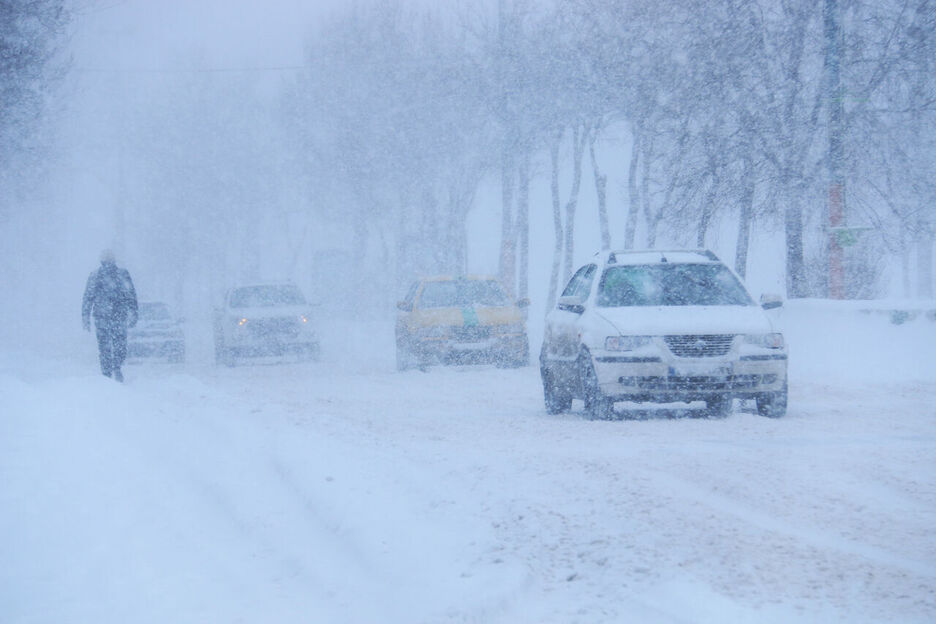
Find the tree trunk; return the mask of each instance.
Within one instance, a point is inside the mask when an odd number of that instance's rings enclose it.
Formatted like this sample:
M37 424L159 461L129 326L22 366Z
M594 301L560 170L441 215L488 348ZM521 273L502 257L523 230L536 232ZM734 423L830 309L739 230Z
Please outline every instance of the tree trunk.
M641 185L640 198L642 202L645 219L647 222L647 247L651 249L655 247L656 236L662 208L654 215L651 199L649 192L650 162L649 154L650 150L646 140L641 140L642 160L641 165Z
M602 249L610 249L611 244L607 210L606 203L606 196L607 176L602 174L598 165L595 152L595 145L599 132L597 124L594 131L590 133L589 140L589 149L591 162L594 176L598 205L598 214L601 239Z
M639 197L637 181L637 168L639 159L640 141L641 139L637 124L632 124L632 146L630 158L628 181L629 197L629 202L625 227L625 232L624 247L631 250L634 246L640 197Z
M808 296L808 289L805 272L803 232L803 213L800 196L791 199L787 205L785 213L786 263L788 298L802 298Z
M563 283L567 282L571 276L573 270L574 254L574 221L581 180L581 166L585 143L588 131L588 126L576 124L573 128L573 177L569 200L566 204L565 215L566 219L565 230L565 251Z
M705 240L707 232L713 218L716 206L715 205L720 184L720 179L717 173L713 173L712 178L711 185L704 201L697 236L696 246L699 248L705 248Z
M501 175L502 191L502 222L501 245L499 274L501 280L510 297L514 297L516 293L516 268L515 241L513 227L513 210L514 166L512 160L506 149L503 155Z
M742 173L740 202L740 211L738 227L738 234L736 246L735 270L742 278L746 277L746 269L750 238L750 233L753 216L753 202L755 187L755 182L753 161L749 158L745 158Z
M933 237L924 233L918 242L917 249L918 295L919 298L933 298Z
M560 266L562 257L563 241L563 230L561 210L561 202L559 192L559 148L565 129L561 129L556 132L550 145L551 169L551 190L554 231L554 251L546 307L547 313L555 304L557 294Z
M528 288L529 274L529 196L530 174L530 149L525 149L521 157L518 167L518 175L517 230L519 241L518 298L523 299L528 298L529 294Z

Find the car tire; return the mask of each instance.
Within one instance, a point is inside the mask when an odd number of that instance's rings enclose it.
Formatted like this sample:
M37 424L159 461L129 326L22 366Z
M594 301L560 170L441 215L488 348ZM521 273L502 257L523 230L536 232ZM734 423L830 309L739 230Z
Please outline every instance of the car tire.
M511 368L520 368L528 366L530 357L529 352L529 345L525 336L524 338L522 347L519 351L519 353L515 353L513 359L511 359L509 364Z
M408 346L407 341L398 336L396 343L396 369L401 372L413 368L415 364L415 359L412 352Z
M558 387L555 383L552 374L546 369L541 367L541 375L543 386L546 412L551 415L567 412L571 409L572 399L571 393L566 389Z
M495 361L500 368L503 361L503 367L508 368L521 368L529 365L529 356L527 352L518 353L515 352L511 353L507 353Z
M589 354L583 352L579 358L578 366L584 401L586 418L590 420L609 420L614 414L612 399L604 394L600 389L592 360Z
M234 367L236 364L236 360L235 355L232 349L225 346L222 339L216 339L215 346L215 355L217 364L222 364L229 367Z
M225 366L232 368L236 367L237 361L235 351L231 348L225 348L222 356L222 360Z
M760 394L756 398L757 411L762 416L772 418L779 418L785 416L787 410L788 394L788 389L786 385L779 391Z
M529 352L529 344L525 334L522 340L522 344L521 348L514 352L508 362L509 367L514 368L520 368L528 366L530 357Z
M733 405L733 399L731 396L719 395L706 400L706 415L710 418L716 418L718 419L727 418L731 413Z
M168 358L168 362L176 364L184 363L185 359L185 352L184 347L176 347L169 352Z
M316 362L320 361L321 354L320 351L320 345L317 343L309 343L304 345L302 349L302 355L304 359L309 360Z

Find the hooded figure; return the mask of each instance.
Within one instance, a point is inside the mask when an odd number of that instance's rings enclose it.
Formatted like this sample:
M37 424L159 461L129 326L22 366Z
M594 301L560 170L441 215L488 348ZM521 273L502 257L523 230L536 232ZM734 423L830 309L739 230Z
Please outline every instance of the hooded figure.
M90 317L93 316L97 336L101 369L104 375L123 382L123 377L120 369L126 357L127 349L127 329L137 323L138 305L134 286L127 270L116 266L114 253L108 249L101 253L101 266L89 276L83 298L82 309L82 320L84 329L90 332Z

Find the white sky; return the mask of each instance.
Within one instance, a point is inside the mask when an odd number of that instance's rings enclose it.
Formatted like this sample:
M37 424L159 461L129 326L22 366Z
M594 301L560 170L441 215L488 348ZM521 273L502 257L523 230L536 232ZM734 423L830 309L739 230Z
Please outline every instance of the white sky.
M73 42L74 66L80 69L178 69L229 67L261 67L301 64L303 51L308 32L315 22L341 4L335 0L77 0L74 7Z

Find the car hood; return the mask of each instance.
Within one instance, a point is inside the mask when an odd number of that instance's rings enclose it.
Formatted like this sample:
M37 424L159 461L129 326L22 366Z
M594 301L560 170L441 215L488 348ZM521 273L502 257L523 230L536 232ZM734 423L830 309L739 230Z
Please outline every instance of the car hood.
M440 326L459 326L476 324L484 326L514 323L522 321L522 315L518 307L509 307L465 306L465 307L436 308L430 309L415 310L412 315L412 321L414 325L419 327Z
M232 316L253 319L291 317L298 317L301 315L309 316L309 307L300 305L298 306L252 307L248 308L232 308L227 311Z
M698 334L747 334L766 333L774 331L770 322L759 306L674 306L597 308L594 313L608 322L623 335L675 335Z

